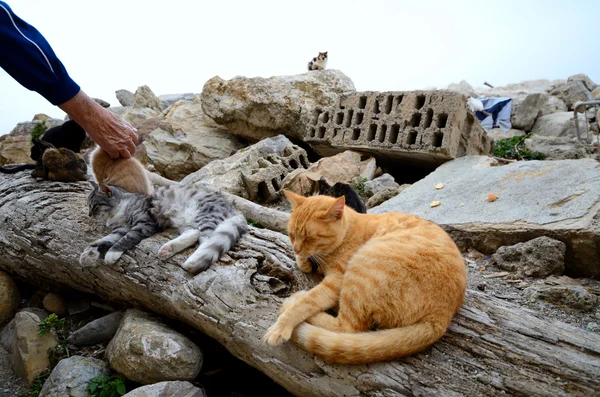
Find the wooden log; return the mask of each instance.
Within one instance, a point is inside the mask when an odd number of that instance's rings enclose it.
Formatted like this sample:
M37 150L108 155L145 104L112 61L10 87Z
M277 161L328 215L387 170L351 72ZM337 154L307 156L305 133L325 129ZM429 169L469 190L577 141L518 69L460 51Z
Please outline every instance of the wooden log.
M289 214L262 206L245 199L226 192L222 192L246 218L259 223L267 229L287 234L287 226L289 219Z
M237 357L260 370L297 396L499 396L600 396L600 336L556 321L550 321L518 306L475 291L469 291L464 307L456 317L448 333L433 346L414 356L392 362L353 366L332 365L290 344L274 347L263 346L260 338L275 320L281 300L292 291L314 285L315 280L305 276L295 268L287 236L269 230L252 228L236 249L209 270L193 277L177 266L189 255L189 250L165 262L158 260L154 254L168 238L168 232L147 239L115 264L84 268L78 262L79 255L87 244L106 233L105 228L87 216L86 196L91 187L86 183L67 184L51 182L36 182L26 173L0 176L0 268L38 285L51 284L64 285L116 301L132 303L148 310L180 320L216 339Z

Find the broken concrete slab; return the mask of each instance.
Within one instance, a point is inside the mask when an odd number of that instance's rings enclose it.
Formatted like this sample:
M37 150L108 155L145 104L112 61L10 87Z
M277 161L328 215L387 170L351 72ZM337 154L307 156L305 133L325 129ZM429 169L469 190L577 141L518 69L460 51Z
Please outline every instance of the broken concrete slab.
M491 254L501 246L519 243L544 235L561 241L566 244L565 265L567 274L591 277L600 277L600 226L598 222L600 205L600 164L592 159L552 161L521 161L501 166L495 159L485 156L467 156L443 165L424 179L414 184L399 195L370 210L369 213L383 213L393 211L410 213L438 223L452 236L463 251L470 247L486 254ZM498 200L489 203L486 196L491 193L498 195ZM431 201L441 201L441 206L430 208ZM444 189L438 191L433 187L438 183L444 183Z
M393 160L395 164L401 163L432 168L452 159L467 155L482 154L489 154L491 150L491 143L473 113L468 110L466 97L454 91L433 91L387 92L359 92L342 95L337 106L317 108L308 126L304 140L321 155L328 156L350 149L369 153L377 157L378 163Z

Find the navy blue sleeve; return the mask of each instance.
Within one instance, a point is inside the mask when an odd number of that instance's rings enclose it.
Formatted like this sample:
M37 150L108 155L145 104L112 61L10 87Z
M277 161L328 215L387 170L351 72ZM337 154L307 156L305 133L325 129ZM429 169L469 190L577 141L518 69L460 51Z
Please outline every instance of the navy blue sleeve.
M54 105L60 105L72 98L79 92L80 88L69 76L66 70L51 48L49 44L37 30L14 14L8 5L0 0L0 66L19 83L28 89L37 92Z

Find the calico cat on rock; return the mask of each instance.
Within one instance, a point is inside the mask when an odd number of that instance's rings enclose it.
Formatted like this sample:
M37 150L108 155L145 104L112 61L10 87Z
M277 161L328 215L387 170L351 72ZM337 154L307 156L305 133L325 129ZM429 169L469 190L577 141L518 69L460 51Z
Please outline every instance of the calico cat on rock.
M88 246L80 256L80 263L85 266L93 266L105 250L104 263L113 264L127 251L132 249L142 240L162 230L175 227L180 233L178 237L165 243L159 250L157 254L159 258L165 260L189 247L199 242L199 246L181 266L193 274L207 269L231 249L248 230L246 220L221 193L198 185L177 185L157 187L152 196L136 193L131 193L114 186L107 186L108 193L92 182L94 188L88 197L89 214L105 223L112 232Z
M465 263L458 248L446 232L438 225L413 215L398 213L376 214L360 214L345 205L345 197L335 198L324 196L303 197L290 192L285 192L293 208L289 224L289 235L300 271L311 272L312 268L309 258L315 260L324 274L323 280L311 290L297 292L283 302L278 319L269 329L263 339L265 343L275 346L290 340L304 349L320 356L331 363L360 364L394 359L419 352L437 341L443 336L463 302L466 285ZM325 312L338 306L337 317Z

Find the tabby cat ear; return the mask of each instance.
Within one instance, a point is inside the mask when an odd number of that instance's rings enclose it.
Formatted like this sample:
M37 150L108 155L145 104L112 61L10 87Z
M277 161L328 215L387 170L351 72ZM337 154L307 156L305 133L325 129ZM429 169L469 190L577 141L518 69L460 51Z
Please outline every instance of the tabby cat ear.
M330 220L333 221L341 219L343 215L345 204L345 197L341 196L334 202L326 212L323 218L326 220Z
M305 197L296 194L290 191L284 189L284 193L292 206L292 208L295 208L303 203L306 199Z
M110 197L114 194L113 193L109 186L102 184L100 184L99 189L109 197Z

